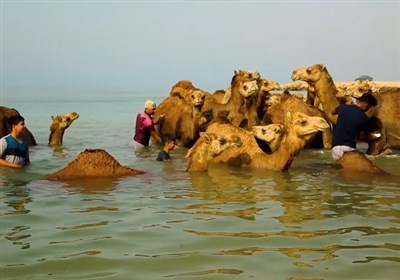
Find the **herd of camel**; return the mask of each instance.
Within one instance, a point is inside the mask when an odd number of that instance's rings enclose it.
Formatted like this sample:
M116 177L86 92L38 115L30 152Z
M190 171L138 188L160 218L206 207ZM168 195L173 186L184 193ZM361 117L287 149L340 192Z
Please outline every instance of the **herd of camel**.
M288 85L281 85L274 81L262 78L258 71L235 70L230 85L225 89L211 93L195 87L189 80L181 80L173 86L168 96L159 104L153 117L158 134L162 137L175 137L178 146L188 148L188 161L187 172L206 171L210 163L220 163L243 167L262 168L280 171L288 170L292 162L302 149L314 147L326 149L331 149L333 127L337 120L337 115L331 114L340 103L340 99L344 94L358 97L367 92L371 92L371 83L367 81L357 81L345 87L333 81L325 65L317 64L294 70L291 77L295 83ZM373 94L378 101L378 105L374 106L367 133L380 133L381 137L376 141L368 143L367 155L391 154L391 149L400 149L400 123L396 119L400 114L400 87L373 89ZM87 149L66 167L46 177L51 180L65 180L88 176L107 176L136 175L144 172L123 166L104 150L91 150ZM346 153L338 162L344 171L383 174L388 174L375 165L362 153L355 151ZM65 115L53 116L50 130L49 145L62 145L64 131L80 116L73 112ZM7 119L14 114L20 114L16 110L0 106L0 137L6 135L9 130ZM307 96L289 92L298 89L307 90ZM32 145L37 144L28 129L27 134Z

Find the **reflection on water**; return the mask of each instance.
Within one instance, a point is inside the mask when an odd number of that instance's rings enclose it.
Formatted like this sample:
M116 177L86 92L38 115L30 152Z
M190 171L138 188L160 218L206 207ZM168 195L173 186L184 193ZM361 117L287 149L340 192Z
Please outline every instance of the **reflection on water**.
M399 270L400 232L400 186L398 182L382 180L368 181L345 178L331 161L329 154L311 151L302 154L294 163L289 172L243 169L221 165L212 165L207 172L188 174L186 170L185 150L173 150L171 163L155 161L159 149L152 147L136 155L134 151L115 153L116 158L126 161L128 166L147 171L143 175L114 179L94 178L60 182L42 180L46 170L6 171L1 174L1 279L102 279L143 279L349 279L396 279ZM57 163L50 169L57 169L71 161L79 151L64 149L54 156ZM378 162L399 175L399 159L388 158ZM129 162L130 155L135 158Z

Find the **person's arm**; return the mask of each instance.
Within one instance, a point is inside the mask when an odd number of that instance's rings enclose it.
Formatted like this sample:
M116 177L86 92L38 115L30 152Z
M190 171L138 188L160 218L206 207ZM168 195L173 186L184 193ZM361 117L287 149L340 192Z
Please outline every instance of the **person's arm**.
M162 140L161 138L156 131L157 130L153 130L151 131L152 139L154 139L158 144L162 144Z
M376 106L371 106L369 109L364 112L367 117L370 118L376 115Z
M15 163L9 162L6 160L0 158L0 166L3 166L16 168L20 168L23 167Z
M331 113L333 114L331 115L337 115L338 113L338 109L340 106L340 105L334 109Z

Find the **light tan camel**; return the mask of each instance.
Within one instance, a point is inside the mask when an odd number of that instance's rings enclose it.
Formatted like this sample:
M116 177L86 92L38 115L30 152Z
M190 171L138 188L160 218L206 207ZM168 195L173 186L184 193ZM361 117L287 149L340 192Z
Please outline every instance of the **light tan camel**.
M187 172L197 172L206 171L211 160L225 150L234 147L241 147L242 143L240 138L234 135L227 137L214 133L208 133L202 132L199 138L194 145L189 151L186 157L190 159L187 168Z
M232 120L238 113L240 108L243 106L245 98L248 98L258 93L258 86L257 81L260 77L259 73L255 71L235 70L234 75L231 82L231 95L229 99L226 104L222 104L218 102L212 98L205 100L202 110L203 113L207 113L211 111L213 116L215 117L221 114L221 112L226 112L227 117Z
M131 175L137 175L145 173L145 172L127 167L121 165L117 160L104 150L100 149L87 149L82 152L71 162L64 168L56 172L46 176L45 178L49 180L71 180L90 177L117 177Z
M329 120L324 112L313 106L306 103L303 96L292 95L289 91L284 91L279 98L275 96L276 101L273 102L274 105L268 107L263 120L264 124L274 123L281 124L283 123L286 112L300 112L305 114L309 116L314 116L324 118L329 124ZM316 138L309 141L306 145L311 147L320 148L331 149L332 139L332 131L330 127L321 131L322 137L322 147L320 143L315 143L321 141L317 137L318 133L315 134Z
M251 132L256 138L256 139L264 141L268 145L271 150L271 153L276 151L281 143L283 136L285 132L284 127L282 124L269 124L271 125L266 125L254 126L251 128ZM259 145L260 146L261 146L260 141L257 141Z
M50 126L49 145L54 146L61 146L63 143L63 138L65 131L75 120L79 118L79 114L75 112L69 112L69 113L62 115L51 116L52 122Z
M0 106L0 138L1 138L11 133L11 128L9 124L9 119L12 117L16 116L20 116L20 114L17 110L13 108L9 108L2 106ZM24 138L28 140L30 146L35 146L38 144L37 143L34 137L27 127L25 127L24 134ZM26 119L24 123L27 123Z
M397 118L400 114L400 88L395 88L385 91L381 91L373 94L377 100L378 104L375 109L374 118L371 118L371 132L376 131L380 132L382 136L379 140L369 143L369 147L367 153L374 155L389 153L386 148L391 148L400 149L400 122L397 121ZM336 87L325 65L321 64L316 64L311 66L294 70L292 74L292 81L301 80L305 81L314 88L317 96L322 105L325 112L333 124L336 123L337 116L332 114L333 110L340 104L336 96L338 92Z
M243 142L242 151L237 148L232 148L223 152L211 161L213 163L226 163L241 166L247 166L255 168L263 168L283 171L288 170L293 160L304 147L308 140L318 131L325 129L330 125L322 118L318 117L311 117L298 112L292 114L288 111L284 124L284 134L282 138L281 143L275 151L269 154L264 152L259 146L253 135L245 130L226 123L220 123L216 122L209 125L207 132L219 133L226 136L235 135L239 136Z
M153 119L154 123L158 124L158 133L162 138L167 136L175 138L178 146L185 147L191 147L198 138L199 136L199 126L201 123L200 118L201 112L207 93L198 89L185 89L185 91L179 90L171 91L171 94L157 107Z

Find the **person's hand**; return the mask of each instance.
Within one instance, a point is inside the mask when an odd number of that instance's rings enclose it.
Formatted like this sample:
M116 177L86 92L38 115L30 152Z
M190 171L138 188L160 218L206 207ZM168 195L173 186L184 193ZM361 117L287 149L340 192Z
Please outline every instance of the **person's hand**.
M381 138L381 133L371 133L370 136L371 141L375 141Z

